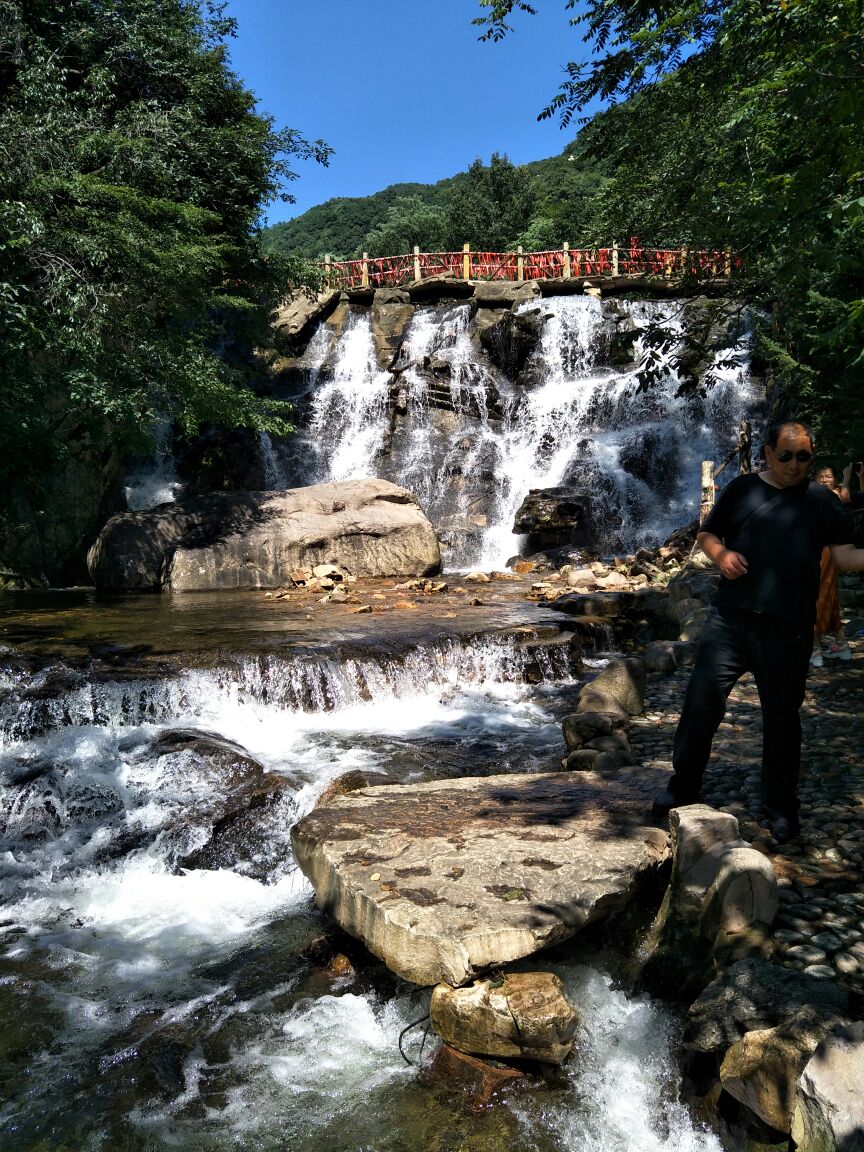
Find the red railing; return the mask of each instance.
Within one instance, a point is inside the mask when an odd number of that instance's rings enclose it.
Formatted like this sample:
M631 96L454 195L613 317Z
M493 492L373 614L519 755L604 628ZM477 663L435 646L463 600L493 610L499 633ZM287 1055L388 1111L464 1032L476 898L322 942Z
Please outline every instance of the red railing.
M325 261L320 266L330 282L345 288L371 288L400 286L442 276L467 280L500 281L629 277L677 278L683 276L701 279L727 277L741 266L741 260L728 250L693 250L686 248L659 248L643 245L633 237L628 245L589 249L565 248L538 252L473 252L466 248L461 251L428 253L413 252L391 257L367 257L346 261Z

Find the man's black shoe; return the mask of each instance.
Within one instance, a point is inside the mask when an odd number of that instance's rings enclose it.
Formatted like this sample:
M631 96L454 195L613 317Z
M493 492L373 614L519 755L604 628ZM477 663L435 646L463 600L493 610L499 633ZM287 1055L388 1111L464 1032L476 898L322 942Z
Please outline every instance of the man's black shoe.
M662 791L656 796L652 806L652 814L657 817L666 817L671 809L688 804L698 802L696 797L690 798L676 795L667 788Z
M799 820L781 816L767 818L764 822L777 844L786 844L797 838L800 833L800 825Z

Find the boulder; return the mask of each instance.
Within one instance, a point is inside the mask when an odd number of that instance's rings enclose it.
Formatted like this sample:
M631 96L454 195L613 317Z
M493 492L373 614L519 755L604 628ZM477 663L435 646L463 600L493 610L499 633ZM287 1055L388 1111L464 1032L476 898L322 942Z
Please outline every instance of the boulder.
M689 1051L721 1055L747 1032L774 1027L793 1016L801 1007L809 1006L846 1017L850 1011L850 992L834 982L751 958L734 963L704 990L688 1010L682 1042Z
M790 1133L793 1112L796 1102L796 1087L803 1070L820 1043L835 1028L843 1024L843 1018L833 1013L805 1005L788 1020L773 1028L749 1031L726 1052L720 1070L720 1080L724 1090L746 1107L768 1126L783 1133Z
M566 745L569 750L581 749L587 742L598 736L605 736L613 731L613 718L610 714L602 712L582 712L565 716L562 725Z
M666 836L650 824L650 800L666 779L665 769L622 769L612 781L596 773L508 775L367 788L314 810L291 829L296 862L313 883L317 903L402 978L423 985L463 985L487 968L520 959L571 935L625 903L642 879L667 857Z
M836 1029L821 1042L804 1069L798 1082L791 1126L791 1134L798 1152L863 1152L864 1142L864 1023L859 1022Z
M561 1064L570 1053L578 1021L577 1013L567 999L560 979L550 972L505 973L499 978L483 980L464 988L455 988L445 983L436 986L432 994L430 1012L433 1030L447 1043L458 1050L476 1055L531 1059L546 1063Z
M327 317L335 308L339 300L340 292L336 289L327 289L315 295L301 288L290 294L272 316L272 326L277 337L282 336L291 341L301 342L311 331L314 325Z
M513 529L514 533L528 536L527 547L528 553L539 551L548 547L566 545L578 548L591 548L595 542L594 520L591 493L587 488L575 487L554 487L530 490L515 514Z
M610 694L630 716L637 715L643 711L646 674L645 663L638 656L620 659L613 659L607 664L589 685L591 690Z
M649 643L644 650L643 657L645 665L647 671L664 674L670 674L675 671L677 665L675 648L672 642L661 640Z
M649 957L641 973L641 985L661 994L686 998L702 989L725 963L751 956L767 956L770 952L770 929L779 905L776 880L770 860L740 839L736 817L700 804L674 808L670 814L670 831L673 859L671 880L650 936Z
M629 714L612 693L601 688L595 688L593 682L581 690L576 712L593 713L605 713L619 722L619 726L629 721Z
M279 492L210 493L148 511L121 514L108 521L88 555L89 572L97 587L115 590L159 590L188 591L247 588L277 588L291 583L291 570L331 563L356 576L405 576L434 574L440 570L440 551L434 530L409 491L380 479L335 482Z

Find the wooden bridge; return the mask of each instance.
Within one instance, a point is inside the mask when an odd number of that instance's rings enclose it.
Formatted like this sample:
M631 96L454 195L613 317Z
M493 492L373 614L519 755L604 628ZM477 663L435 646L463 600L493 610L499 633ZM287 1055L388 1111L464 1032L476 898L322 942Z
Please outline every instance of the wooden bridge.
M468 281L485 281L604 280L628 279L705 280L728 279L740 265L740 260L729 250L700 250L686 248L657 248L642 245L634 237L626 247L615 243L607 248L573 249L565 243L561 249L525 253L520 245L514 253L472 251L467 243L461 251L421 253L416 245L412 253L387 257L370 257L365 252L360 260L334 261L328 257L319 265L328 284L345 289L366 289L417 284L430 279L447 278Z

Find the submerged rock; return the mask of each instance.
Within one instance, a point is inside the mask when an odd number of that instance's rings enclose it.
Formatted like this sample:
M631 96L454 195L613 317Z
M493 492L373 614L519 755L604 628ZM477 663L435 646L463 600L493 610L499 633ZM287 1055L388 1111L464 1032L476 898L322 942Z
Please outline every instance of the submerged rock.
M211 493L145 512L119 514L108 521L88 556L88 568L96 586L109 589L189 591L248 588L278 588L290 583L293 569L333 563L347 573L362 576L426 576L440 571L440 550L434 530L409 491L384 480L370 479L337 482L284 491Z
M573 934L627 901L643 876L667 857L666 835L650 824L650 801L667 774L660 769L621 769L612 780L594 773L488 777L364 789L315 810L292 828L292 842L298 863L314 886L317 903L401 977L421 985L464 984L488 967L522 958Z

